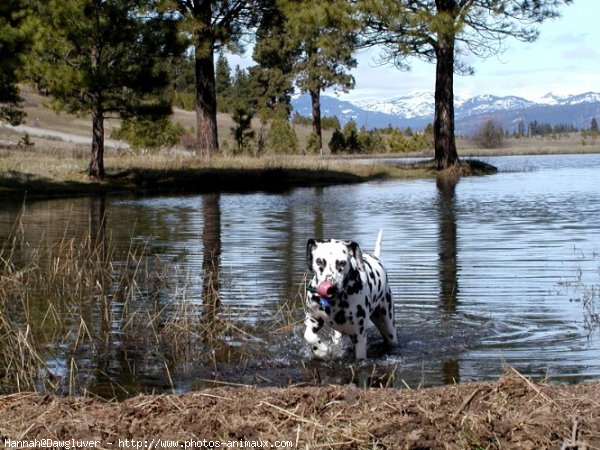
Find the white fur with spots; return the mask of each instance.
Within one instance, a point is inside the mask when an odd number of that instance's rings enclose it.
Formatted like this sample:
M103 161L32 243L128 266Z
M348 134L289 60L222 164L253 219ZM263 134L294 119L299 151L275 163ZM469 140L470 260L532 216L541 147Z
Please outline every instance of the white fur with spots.
M376 243L374 256L362 252L358 244L352 241L308 239L306 253L308 266L314 275L308 284L306 299L305 338L317 358L328 359L332 356L330 346L321 339L318 334L322 327L328 325L336 331L335 339L340 339L340 333L348 335L354 344L356 360L367 359L367 341L366 337L367 321L371 319L388 345L397 345L397 334L394 325L394 316L392 296L386 272L379 258L382 232L380 231ZM337 288L329 298L324 298L317 294L317 287L326 280L334 283Z

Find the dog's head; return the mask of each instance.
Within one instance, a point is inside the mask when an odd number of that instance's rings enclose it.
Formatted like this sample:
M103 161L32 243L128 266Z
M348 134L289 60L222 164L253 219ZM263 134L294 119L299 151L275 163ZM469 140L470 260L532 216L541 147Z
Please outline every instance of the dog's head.
M336 240L321 240L309 239L307 243L306 254L308 266L315 274L318 286L327 281L332 282L335 287L332 292L332 294L343 291L345 281L350 273L357 270L364 270L364 264L360 247L355 241L348 242Z

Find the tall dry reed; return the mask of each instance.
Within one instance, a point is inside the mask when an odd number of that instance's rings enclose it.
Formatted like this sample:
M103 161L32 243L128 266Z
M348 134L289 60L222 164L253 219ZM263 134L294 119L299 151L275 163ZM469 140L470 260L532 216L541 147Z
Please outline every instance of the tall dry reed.
M110 236L83 233L78 237L63 237L48 245L47 239L39 243L27 242L20 220L0 249L0 393L33 390L56 393L83 394L100 383L114 385L121 395L130 394L120 374L127 371L134 378L141 372L154 373L174 386L174 377L184 372L208 368L216 375L223 365L245 367L258 355L264 355L269 345L264 336L274 333L290 333L302 319L303 282L299 284L296 298L284 300L278 310L261 321L251 321L225 305L218 288L204 282L204 291L198 287L198 279L186 269L152 254L147 244L131 242L128 248L116 244Z

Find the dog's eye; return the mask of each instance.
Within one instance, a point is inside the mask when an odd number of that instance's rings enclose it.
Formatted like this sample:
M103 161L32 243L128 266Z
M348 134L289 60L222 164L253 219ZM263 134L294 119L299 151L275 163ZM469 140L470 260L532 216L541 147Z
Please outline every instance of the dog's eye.
M326 260L319 258L316 261L317 266L321 269L324 269L326 266Z
M336 261L336 267L339 272L342 272L344 268L345 268L347 263L345 260L340 260L342 261Z

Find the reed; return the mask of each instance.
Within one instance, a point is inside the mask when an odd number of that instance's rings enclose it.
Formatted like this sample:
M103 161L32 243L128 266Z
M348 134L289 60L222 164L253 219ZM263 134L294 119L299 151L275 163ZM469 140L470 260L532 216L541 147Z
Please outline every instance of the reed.
M125 355L132 377L140 370L151 368L173 384L174 377L186 372L210 368L217 378L223 365L243 368L268 350L269 343L260 337L272 333L290 333L302 319L303 283L299 282L296 297L284 299L276 313L259 322L250 322L233 308L227 307L218 290L205 282L206 292L199 292L197 276L177 265L151 254L146 243L132 243L124 251L108 236L93 236L85 233L79 237L67 237L67 233L55 243L46 238L37 243L27 242L21 222L17 221L12 233L0 249L0 394L30 390L66 394L84 394L101 376L124 396L130 392L115 377L115 361ZM222 274L222 283L233 282L231 277Z

